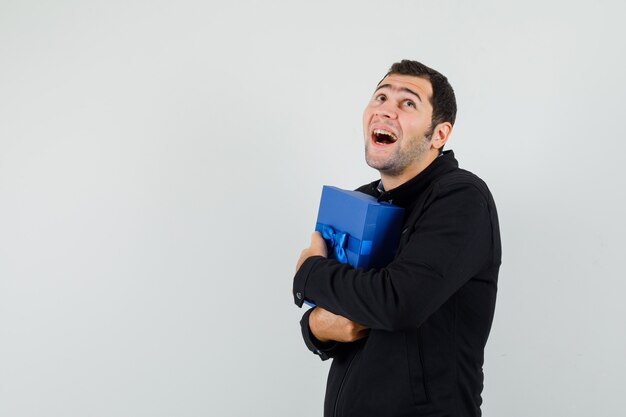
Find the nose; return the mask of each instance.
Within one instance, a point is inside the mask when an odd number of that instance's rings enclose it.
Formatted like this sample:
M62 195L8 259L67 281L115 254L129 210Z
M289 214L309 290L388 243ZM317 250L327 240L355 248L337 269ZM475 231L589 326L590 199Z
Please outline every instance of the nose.
M391 102L391 100L387 100L378 106L375 110L374 115L382 118L393 119L397 119L397 114L395 108Z

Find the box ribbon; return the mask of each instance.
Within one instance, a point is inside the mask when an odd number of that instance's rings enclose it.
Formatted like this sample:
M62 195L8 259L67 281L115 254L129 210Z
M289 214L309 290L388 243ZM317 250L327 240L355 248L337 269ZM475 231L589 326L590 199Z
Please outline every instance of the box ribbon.
M322 235L324 239L328 242L335 255L335 259L343 263L347 263L347 256L345 251L346 245L347 247L348 234L344 232L335 231L331 226L327 225L322 225Z
M346 251L362 255L369 255L371 252L371 247L372 241L362 241L355 237L351 236L347 233L339 231L335 231L333 227L325 224L320 224L323 238L328 242L334 254L335 259L343 263L348 263Z

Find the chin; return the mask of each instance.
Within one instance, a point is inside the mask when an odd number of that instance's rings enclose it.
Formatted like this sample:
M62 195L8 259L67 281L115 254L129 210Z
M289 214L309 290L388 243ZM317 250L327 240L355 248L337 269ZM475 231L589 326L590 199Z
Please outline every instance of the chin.
M388 163L386 161L382 161L374 159L370 159L366 158L366 162L368 166L381 172L385 172L386 173L390 171L393 171L393 167Z

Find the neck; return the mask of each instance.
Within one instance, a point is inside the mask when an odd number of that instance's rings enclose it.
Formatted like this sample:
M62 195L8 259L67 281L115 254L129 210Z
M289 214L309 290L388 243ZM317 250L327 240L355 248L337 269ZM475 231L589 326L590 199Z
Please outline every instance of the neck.
M406 168L399 174L391 174L380 171L381 180L385 191L389 191L403 184L416 176L429 166L439 155L438 150L434 152L430 152L422 158Z

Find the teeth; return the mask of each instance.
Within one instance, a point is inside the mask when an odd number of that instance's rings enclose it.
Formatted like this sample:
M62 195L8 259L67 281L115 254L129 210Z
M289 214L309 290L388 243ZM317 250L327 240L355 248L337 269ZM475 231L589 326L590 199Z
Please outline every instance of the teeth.
M397 140L396 136L392 133L382 129L374 129L373 132L376 135L384 135L389 137L392 138L393 142Z

